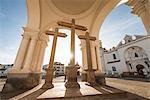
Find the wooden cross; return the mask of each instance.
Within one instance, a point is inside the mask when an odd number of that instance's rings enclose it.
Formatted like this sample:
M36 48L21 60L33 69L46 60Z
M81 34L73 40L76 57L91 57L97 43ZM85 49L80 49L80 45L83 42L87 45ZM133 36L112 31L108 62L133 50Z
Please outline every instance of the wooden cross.
M92 62L91 51L90 44L90 40L95 41L96 39L96 37L89 36L89 33L87 31L84 37L84 35L79 35L78 37L79 39L83 39L86 40L86 48L87 56L88 70L93 70L92 67Z
M55 53L56 49L57 37L61 37L65 38L67 35L64 33L58 32L58 28L56 28L54 33L54 31L47 31L45 32L47 36L48 35L53 35L54 37L52 47L50 59L48 67L46 70L46 74L45 85L44 83L43 88L53 88L54 87L52 83L53 75L53 68Z
M72 19L72 23L62 22L64 21L58 21L57 24L61 26L68 27L66 28L71 28L71 52L72 58L71 56L70 63L71 65L75 65L75 29L85 31L88 29L85 27L80 25L76 25L75 23L75 19Z
M79 39L83 39L86 40L86 47L87 59L87 63L88 69L86 70L87 72L87 79L88 83L93 84L94 83L95 85L95 74L93 69L92 68L92 62L91 51L90 44L90 40L95 41L96 39L96 37L89 36L89 34L87 31L84 37L84 35L79 35L78 37Z

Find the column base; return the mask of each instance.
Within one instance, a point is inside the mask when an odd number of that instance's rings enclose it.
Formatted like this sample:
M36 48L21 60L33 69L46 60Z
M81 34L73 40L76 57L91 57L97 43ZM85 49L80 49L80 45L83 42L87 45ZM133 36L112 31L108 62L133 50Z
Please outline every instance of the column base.
M71 67L66 68L67 79L68 79L66 83L65 82L65 87L68 88L73 88L80 89L80 86L78 82L77 81L77 72L78 68L74 66L69 66Z
M54 88L54 85L51 83L45 83L42 87L42 89L50 89Z
M96 83L95 80L95 70L86 70L87 74L87 82L90 83Z
M68 81L65 83L65 87L68 89L69 88L73 88L80 89L80 86L78 82L74 82Z
M46 76L44 86L43 84L42 89L50 89L54 87L53 83L52 85L53 79L53 75L54 69L52 68L47 68L46 71Z
M105 76L105 74L101 72L95 72L95 79L97 84L102 85L106 85Z
M39 84L41 80L41 73L9 73L6 82L2 91L2 93L6 93L18 91L25 91L31 89Z
M83 71L81 74L81 81L83 82L87 82L87 72Z

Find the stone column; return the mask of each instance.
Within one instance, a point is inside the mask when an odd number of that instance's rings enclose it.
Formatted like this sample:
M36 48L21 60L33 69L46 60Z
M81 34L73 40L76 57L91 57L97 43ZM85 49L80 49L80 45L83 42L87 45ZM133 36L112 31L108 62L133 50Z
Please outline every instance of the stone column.
M35 38L31 38L31 42L30 40L29 46L26 57L22 71L25 72L31 72L31 64L33 56L34 51L37 41L37 39Z
M20 48L19 48L17 56L15 61L14 64L13 68L10 70L12 73L17 72L22 68L25 56L26 50L27 50L30 39L31 38L27 35L24 34L26 33L24 33L22 41L20 45Z
M85 40L81 40L81 44L82 56L82 60L83 66L82 70L85 71L83 70L88 69L87 64L87 60L86 47Z
M41 41L41 48L39 54L39 58L37 64L37 66L35 70L37 72L41 72L42 68L42 65L43 63L45 50L47 46L47 42L45 41Z
M89 69L88 68L87 63L87 58L86 49L86 45L85 40L81 40L81 44L82 56L82 65L83 63L82 70L82 74L81 75L82 81L87 81L87 75L85 70Z
M8 77L5 85L2 91L3 93L6 92L15 92L20 93L17 91L22 91L23 93L23 90L27 90L32 88L39 84L41 76L41 74L34 74L35 72L31 70L33 65L32 66L32 62L34 61L34 57L35 59L39 57L34 55L37 50L38 52L38 49L36 49L37 43L37 42L39 39L39 32L38 30L34 30L30 28L26 27L24 29L25 33L23 35L24 37L20 46L20 48L18 52L18 54L16 58L14 70L15 69L18 71L12 70L8 73ZM28 38L25 37L28 36ZM18 64L19 67L17 67ZM19 71L18 69L19 68Z
M47 46L48 40L49 42L49 38L46 34L45 36L45 33L42 33L42 35L40 35L38 40L37 41L33 56L32 62L31 67L32 65L31 70L32 72L37 73L41 73L41 72L43 61L45 50Z
M105 75L102 69L102 65L100 55L101 55L100 52L100 42L101 41L97 40L93 42L93 46L91 48L93 49L94 48L93 52L95 53L91 54L96 56L91 57L95 60L93 60L94 62L94 66L96 66L96 70L97 69L95 73L95 78L97 83L103 85L107 84L105 82Z
M91 41L93 42L90 42L91 46L91 50L92 62L92 67L93 69L97 70L98 65L97 67L96 57L95 46L95 41Z
M95 42L96 46L96 51L97 61L98 71L102 72L103 70L103 68L101 60L101 55L103 54L100 54L100 40L96 40Z
M129 0L126 4L132 7L132 11L133 9L132 13L138 15L140 17L141 17L142 20L146 30L149 36L150 34L150 1L148 0Z

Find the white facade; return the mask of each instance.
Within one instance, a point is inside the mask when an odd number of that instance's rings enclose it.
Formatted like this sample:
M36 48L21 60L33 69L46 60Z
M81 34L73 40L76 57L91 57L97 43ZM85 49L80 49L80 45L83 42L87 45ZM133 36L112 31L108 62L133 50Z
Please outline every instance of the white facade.
M13 64L0 64L0 77L6 77L8 72L8 69L11 68L12 68Z
M57 76L64 75L64 64L62 64L59 62L55 62L53 66L54 68L54 75ZM49 64L43 66L43 73L45 76L46 71L45 73L45 69L49 66L47 65Z
M120 42L117 47L113 47L113 48L109 50L105 50L104 48L100 48L101 52L102 52L102 56L101 56L104 68L103 69L107 75L114 74L132 73L136 75L148 75L146 74L150 73L150 60L149 62L150 56L150 45L149 47L150 42L150 38L149 36L145 36L135 35L134 38L136 39L133 39L133 36L126 35L124 39L124 44L123 41Z

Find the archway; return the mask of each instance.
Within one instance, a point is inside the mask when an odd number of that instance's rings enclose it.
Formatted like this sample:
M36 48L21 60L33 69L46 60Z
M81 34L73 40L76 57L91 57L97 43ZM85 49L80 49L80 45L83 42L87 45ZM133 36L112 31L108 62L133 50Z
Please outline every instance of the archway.
M96 0L92 3L91 4L91 0L84 0L84 2L88 2L85 4L89 4L88 9L86 8L79 9L81 6L77 9L67 9L67 12L62 8L64 4L60 5L56 5L53 3L58 3L51 0L27 0L28 20L26 27L24 27L24 31L22 40L13 68L10 70L8 80L9 80L6 86L10 86L10 83L13 87L13 85L16 81L20 81L21 82L23 87L29 89L39 84L41 80L40 81L41 68L43 61L44 54L48 41L48 39L44 34L45 29L49 29L46 27L60 20L69 22L71 18L75 18L77 23L77 24L81 24L86 26L91 36L95 36L97 40L93 42L92 43L91 49L92 53L93 68L96 67L98 72L102 74L100 58L99 43L99 29L101 26L103 22L106 17L112 10L121 0ZM141 17L148 32L149 33L149 29L150 24L147 22L150 22L149 19L149 6L145 6L149 4L149 0L129 0L128 4L133 7L134 13L138 14ZM84 68L86 65L86 54L83 54L84 64L83 62ZM85 46L85 42L80 41L83 49L83 53L86 49L84 48ZM78 2L75 5L70 7L76 7L78 6L75 6L81 2L78 0L73 0L71 1ZM33 80L34 84L31 83L31 81L26 81L28 80ZM97 61L96 58L100 62L95 62ZM80 32L78 33L82 34L84 33ZM70 12L71 11L75 12L74 13ZM70 2L68 3L72 3L74 2Z

